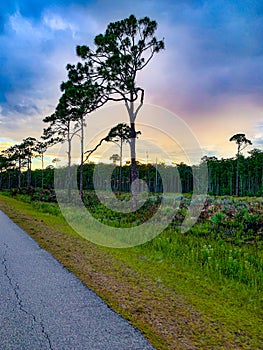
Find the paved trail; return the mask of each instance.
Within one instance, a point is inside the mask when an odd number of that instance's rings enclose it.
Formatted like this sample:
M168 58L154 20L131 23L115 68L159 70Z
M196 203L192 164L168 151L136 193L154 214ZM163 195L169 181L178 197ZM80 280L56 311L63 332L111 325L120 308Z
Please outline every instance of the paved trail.
M39 247L33 239L16 225L4 214L0 210L0 350L36 350L41 349L74 350L154 350L154 348L147 342L140 332L133 328L129 323L116 313L111 310L100 298L60 264L48 253Z

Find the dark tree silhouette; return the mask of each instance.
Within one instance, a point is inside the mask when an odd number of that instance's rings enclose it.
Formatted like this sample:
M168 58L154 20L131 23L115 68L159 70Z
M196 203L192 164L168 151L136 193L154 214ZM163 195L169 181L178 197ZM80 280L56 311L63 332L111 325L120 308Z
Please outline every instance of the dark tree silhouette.
M123 145L125 142L130 144L131 140L131 128L125 123L119 123L119 124L111 129L106 137L102 138L98 144L92 149L85 152L87 155L85 161L87 161L92 153L93 153L101 146L104 141L108 142L112 142L116 144L120 147L120 153L119 158L120 164L119 185L119 190L121 190L122 178L122 167L123 149ZM136 137L142 133L138 130L136 133Z
M35 138L31 137L26 137L28 138L23 139L21 146L24 152L24 156L27 162L27 186L30 187L31 185L31 173L32 163L32 159L34 155L34 148L36 144L37 140Z
M79 187L80 195L83 196L83 175L84 153L84 126L86 126L86 116L106 103L107 101L103 86L97 82L93 74L92 62L87 62L84 65L80 63L73 65L69 64L67 65L68 75L68 81L61 84L61 89L66 97L71 109L71 113L78 122L79 127L80 147L80 160L79 183Z
M49 145L48 146L48 142L46 143L41 141L37 141L34 147L34 152L36 152L38 157L39 155L41 158L41 184L42 190L44 187L44 153L46 152Z
M46 117L42 120L46 123L50 123L49 124L48 128L44 129L42 138L50 145L60 142L67 141L67 158L68 164L67 177L68 199L71 200L71 156L72 142L73 138L80 130L78 122L79 116L75 114L75 110L71 108L70 100L66 94L63 94L60 99L55 112L49 116Z
M27 168L27 186L30 187L31 183L31 169L32 161L34 146L36 142L36 139L32 137L26 137L20 144L16 144L3 151L4 156L8 159L9 163L9 167L11 163L13 167L15 163L17 163L18 177L18 188L22 187L21 186L21 174L22 168L26 166Z
M131 134L130 148L132 169L131 174L132 181L134 181L139 177L136 168L136 149L135 147L136 133L135 121L139 111L143 104L144 100L144 90L140 87L136 86L137 73L146 67L155 54L164 48L164 40L158 41L154 35L157 28L157 22L147 17L137 19L133 14L128 18L109 24L104 34L97 35L94 42L96 47L94 51L90 48L86 46L77 46L77 54L84 60L88 60L94 62L94 74L97 74L97 78L104 84L108 93L107 99L115 101L124 101L127 110L129 115ZM136 188L134 185L133 196L133 206L136 207ZM135 106L134 102L139 98L140 96L140 102L139 106Z
M131 136L131 128L125 123L119 123L119 124L111 129L108 135L108 139L105 141L109 142L113 142L119 146L120 150L120 155L119 160L120 162L119 167L120 165L119 182L119 190L122 190L122 169L123 149L123 144L126 143L130 144L132 139ZM136 131L136 139L141 133L140 131Z
M6 172L9 166L9 163L8 158L2 155L0 155L0 190L2 190L2 183L3 173Z
M241 133L240 133L233 135L229 140L230 142L234 142L233 141L238 145L237 153L237 157L236 176L236 180L235 193L238 197L239 193L239 169L240 157L242 150L244 150L247 146L252 145L252 142L246 138L245 134Z

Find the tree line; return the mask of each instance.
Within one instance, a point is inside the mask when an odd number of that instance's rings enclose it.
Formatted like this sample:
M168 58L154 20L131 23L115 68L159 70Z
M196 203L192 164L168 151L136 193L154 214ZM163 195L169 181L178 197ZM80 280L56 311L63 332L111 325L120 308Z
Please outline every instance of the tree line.
M209 194L218 196L227 195L236 195L237 163L239 161L238 172L238 196L263 196L263 151L259 149L253 149L248 152L248 156L240 155L237 161L237 157L229 158L203 157L199 165L192 166L182 163L171 166L163 164L154 164L150 163L146 164L137 163L138 176L145 181L148 187L150 192L163 192L163 182L167 191L189 193L193 192L193 168L197 169L205 164L208 169L207 190ZM83 190L93 190L94 186L106 190L110 186L112 190L117 191L129 192L131 184L131 165L129 161L121 167L118 159L118 164L105 164L99 168L100 173L93 177L96 164L91 162L85 163L83 167ZM6 168L0 156L0 186L1 190L10 189L19 187L19 180L21 187L27 187L29 180L28 169L20 173L18 167L10 168ZM37 169L30 172L31 187L41 188L43 184L45 188L54 189L54 166L49 166L45 169ZM111 167L112 176L109 184L105 183L105 176L103 172L108 173L108 167ZM77 164L73 166L77 167L79 175L80 168Z

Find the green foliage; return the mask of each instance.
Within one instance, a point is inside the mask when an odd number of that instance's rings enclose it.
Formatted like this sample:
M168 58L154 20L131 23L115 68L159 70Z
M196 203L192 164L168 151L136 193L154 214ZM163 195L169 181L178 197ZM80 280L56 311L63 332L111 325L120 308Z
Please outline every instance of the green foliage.
M60 216L61 214L60 210L58 205L54 203L48 203L36 201L34 201L33 204L34 208L39 211L43 213L47 213L56 216Z
M263 208L260 200L239 200L229 197L217 198L209 197L198 223L186 234L179 233L180 225L187 211L191 198L183 197L176 215L169 228L160 235L137 249L147 256L160 260L173 262L179 259L188 266L192 266L201 273L213 280L220 280L229 279L244 285L244 288L252 288L255 293L261 291L263 286L263 258L260 250L263 246L263 238L261 234L263 225ZM137 225L151 217L158 209L157 202L149 202L137 212L123 215L112 211L98 202L93 193L88 193L87 202L87 207L97 219L108 225L119 227L129 227L135 224ZM125 194L120 196L124 200Z
M1 193L9 196L18 198L25 201L26 202L32 202L36 201L41 202L51 202L56 203L56 198L55 191L51 189L31 188L16 188L18 189L13 189L9 191L3 192Z
M226 215L220 212L218 212L213 216L211 217L211 221L217 228L225 222L226 216Z
M202 160L207 162L209 176L208 181L208 190L210 195L223 195L227 196L233 194L235 189L235 173L236 159L207 160L207 158ZM240 191L240 195L254 197L252 196L262 197L263 193L263 185L261 180L263 175L263 151L257 150L252 150L249 157L239 160L245 164L239 171L242 185ZM183 163L176 166L166 166L158 163L158 168L162 169L163 174L167 174L164 179L168 192L182 191L178 186L179 180L177 175L179 172L183 195L190 193L193 189L193 176L191 167ZM3 164L1 179L2 189L18 187L18 169L14 168L14 163L9 162ZM141 164L137 162L137 168L140 178L144 179L147 183L151 192L155 191L156 168L154 164ZM83 165L83 188L87 190L93 189L93 171L96 164L91 163ZM125 164L122 168L122 191L130 191L130 176L131 170L130 165ZM44 187L54 188L54 170L51 166L43 170L44 183ZM37 187L41 187L41 180L42 174L41 170L37 169L32 171L32 179L31 183ZM158 192L162 192L162 178L158 172L157 185ZM21 172L21 186L26 186L27 182L26 176L26 172ZM117 166L114 174L118 179L120 175L120 167ZM105 164L105 167L112 166ZM101 181L98 177L96 181Z
M133 249L140 251L148 256L159 261L175 261L179 260L188 266L192 266L200 273L214 281L228 279L244 285L244 288L252 288L253 293L260 292L263 286L263 257L261 251L263 244L262 228L263 224L263 208L260 200L240 200L227 197L220 198L208 197L203 211L196 225L189 230L187 234L180 233L180 225L186 214L191 200L191 196L181 197L180 205L170 226L159 236L141 246ZM114 227L130 227L139 225L152 217L158 210L161 196L149 196L145 204L135 212L125 214L110 210L112 203L107 203L108 207L104 206L93 191L84 192L83 200L88 209L97 220ZM42 212L54 215L59 215L59 207L55 204L49 204L34 200L42 193L34 192L31 197L21 192L15 195L20 199L27 202L33 202L36 209ZM130 199L130 194L118 193L118 198L123 201ZM171 209L168 205L164 213L170 214ZM163 218L159 217L157 222L161 222Z
M237 153L239 157L241 151L249 145L252 145L252 142L248 139L246 138L245 134L241 133L240 133L232 136L229 141L232 142L234 141L238 146L238 151Z
M104 34L100 34L95 37L94 42L96 47L95 52L86 46L77 46L77 53L82 59L95 63L94 70L106 83L109 93L114 95L116 92L122 95L121 100L127 94L133 91L136 100L138 91L135 85L135 80L137 71L142 70L148 63L155 53L157 53L164 48L164 41L158 41L154 35L157 28L157 22L151 20L147 17L138 20L133 14L131 16L120 21L109 24ZM129 99L129 95L125 98Z

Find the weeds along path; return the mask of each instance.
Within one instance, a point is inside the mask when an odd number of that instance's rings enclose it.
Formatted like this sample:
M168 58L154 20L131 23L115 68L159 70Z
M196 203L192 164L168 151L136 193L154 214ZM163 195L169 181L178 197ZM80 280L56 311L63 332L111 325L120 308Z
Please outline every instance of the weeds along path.
M230 289L230 285L226 286L224 291L219 286L197 276L195 271L181 268L149 259L138 250L134 249L119 250L100 247L90 243L79 236L68 226L61 216L55 216L39 212L31 205L6 197L0 196L0 209L25 230L38 242L40 246L48 251L69 270L71 271L100 296L116 311L121 314L140 330L144 333L156 349L164 350L185 349L261 349L263 343L261 331L262 323L256 313L234 301L237 288Z

